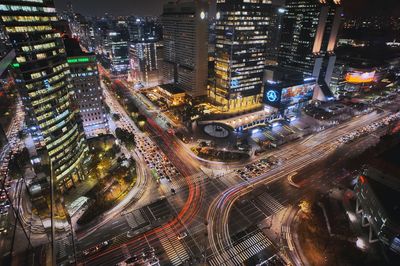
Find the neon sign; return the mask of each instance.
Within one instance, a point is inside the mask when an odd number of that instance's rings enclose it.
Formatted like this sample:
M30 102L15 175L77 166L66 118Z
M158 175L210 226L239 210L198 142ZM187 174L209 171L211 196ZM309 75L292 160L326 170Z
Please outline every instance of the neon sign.
M369 72L362 72L354 71L356 72L347 73L345 77L346 82L351 83L357 84L362 83L366 83L373 82L375 77L375 71Z
M274 90L269 90L266 95L266 96L268 100L268 101L272 102L276 102L278 99L278 93Z

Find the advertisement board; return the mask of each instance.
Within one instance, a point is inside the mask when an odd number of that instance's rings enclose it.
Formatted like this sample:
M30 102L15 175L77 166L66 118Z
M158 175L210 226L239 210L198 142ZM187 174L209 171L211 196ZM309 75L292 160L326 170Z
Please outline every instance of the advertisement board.
M264 102L269 105L275 107L280 107L281 94L281 90L277 88L266 87L265 89L264 96Z
M316 85L315 83L310 83L312 84L306 84L298 85L286 88L283 88L281 94L281 104L287 106L296 104L300 102L303 102L311 100L313 96L313 92Z
M367 72L353 71L348 73L347 73L345 77L346 82L354 84L365 83L369 83L374 81L375 79L375 71Z

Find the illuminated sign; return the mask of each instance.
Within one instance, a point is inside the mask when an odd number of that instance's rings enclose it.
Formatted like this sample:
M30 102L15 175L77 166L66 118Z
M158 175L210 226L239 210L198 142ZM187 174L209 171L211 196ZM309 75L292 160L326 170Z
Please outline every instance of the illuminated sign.
M19 68L20 66L20 64L18 63L13 63L12 66L14 68Z
M268 101L272 102L276 102L278 99L278 92L274 90L269 90L266 94L266 96L268 100Z
M239 80L235 79L232 79L231 82L231 87L234 88L239 86Z
M206 16L205 12L203 11L201 11L200 16L201 19L204 20Z
M356 84L362 83L366 83L373 82L375 79L375 71L370 72L366 72L354 71L355 72L350 72L346 74L345 78L346 82Z
M50 83L48 79L47 79L43 81L44 84L47 89L50 89L51 87Z
M268 105L273 107L278 108L280 107L281 93L280 89L274 87L273 85L272 87L267 85L264 91L264 95L263 99L264 103L268 104Z
M91 61L89 60L91 59L87 57L84 57L80 58L73 58L67 59L67 62L70 63L83 63Z
M312 84L304 84L290 87L282 89L281 98L281 100L282 104L287 105L291 105L311 100L313 95L314 89L316 84L314 83L310 83Z

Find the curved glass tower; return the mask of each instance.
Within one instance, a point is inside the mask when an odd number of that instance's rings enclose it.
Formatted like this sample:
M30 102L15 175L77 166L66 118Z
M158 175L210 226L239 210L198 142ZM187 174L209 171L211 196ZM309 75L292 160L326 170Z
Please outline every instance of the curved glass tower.
M68 65L64 45L60 35L51 24L57 20L56 11L52 0L0 0L0 10L1 20L16 52L16 60L13 64L15 71L15 79L19 86L21 95L27 115L27 123L39 156L46 158L45 162L51 166L53 179L61 191L68 189L82 174L82 164L87 154L87 147L82 128L78 119L77 111L73 106L71 95L70 71Z

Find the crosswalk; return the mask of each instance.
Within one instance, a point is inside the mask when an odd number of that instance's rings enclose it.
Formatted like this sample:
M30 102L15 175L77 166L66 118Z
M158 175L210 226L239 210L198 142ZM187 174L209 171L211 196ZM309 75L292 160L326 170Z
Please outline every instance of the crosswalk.
M175 235L170 228L166 228L163 233L159 233L159 238L162 245L172 265L181 265L190 258L185 248L181 242ZM168 237L171 236L172 234L172 237Z
M124 217L129 225L132 229L136 228L146 223L147 223L147 221L143 215L141 209L138 209L126 214L124 214Z
M71 254L69 249L72 248L71 245L71 244L68 238L63 238L65 239L61 239L55 242L56 254L57 259L58 261L62 260L66 258L68 254Z
M272 245L272 243L267 237L266 238L260 230L258 232L252 235L252 236L237 244L225 251L223 253L213 257L208 261L211 266L236 265L240 265L247 260L258 253Z
M165 183L170 185L167 187L174 188L176 192L178 192L187 188L188 186L188 181L190 185L191 184L196 185L201 183L202 182L203 182L206 177L205 173L199 172L195 174L190 176L187 178L182 177L176 178L171 178L171 182L169 182ZM170 191L165 191L168 192Z
M265 192L264 192L257 197L257 201L268 211L270 215L278 213L280 211L286 207L279 202L272 196L269 194Z
M131 257L131 255L129 249L126 244L124 244L121 246L121 250L123 254L126 259Z

